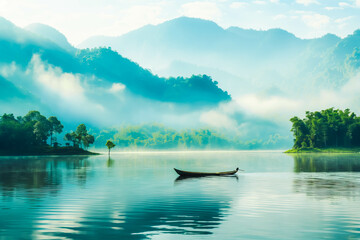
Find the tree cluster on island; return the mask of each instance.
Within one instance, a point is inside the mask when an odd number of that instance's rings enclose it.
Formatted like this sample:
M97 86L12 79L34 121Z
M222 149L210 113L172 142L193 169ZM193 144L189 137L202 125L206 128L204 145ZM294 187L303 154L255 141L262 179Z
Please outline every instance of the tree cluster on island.
M15 117L14 114L3 114L0 118L0 154L17 154L21 155L26 154L43 154L47 153L52 154L59 154L64 153L66 149L70 154L69 149L70 147L61 148L57 140L56 135L62 133L64 126L54 115L47 118L38 111L30 111L24 116ZM70 148L78 148L82 145L86 149L89 145L94 143L94 137L87 133L86 127L84 124L80 124L75 132L72 132L65 135L73 137L74 139L65 138L68 141L73 141L74 145ZM71 151L71 153L75 153L77 151Z
M296 116L290 119L292 126L291 130L295 136L293 149L320 148L343 147L360 147L360 117L357 117L355 113L352 112L348 109L342 110L331 108L328 109L314 112L307 111L304 120Z

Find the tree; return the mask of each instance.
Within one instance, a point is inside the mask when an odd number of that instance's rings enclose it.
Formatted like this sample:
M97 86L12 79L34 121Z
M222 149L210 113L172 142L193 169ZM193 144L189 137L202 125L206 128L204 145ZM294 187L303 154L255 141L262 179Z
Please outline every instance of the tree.
M359 141L360 137L359 134L360 118L358 117L348 109L342 110L331 108L314 112L306 112L306 118L302 120L297 117L292 118L289 120L293 123L291 131L293 131L295 139L293 148L303 148L308 146L313 148L332 147L355 147L360 146Z
M76 147L74 146L78 145L78 141L76 133L72 132L68 133L66 133L64 137L64 140L67 141L71 142L73 143L73 147Z
M36 140L40 142L42 144L46 144L46 142L48 138L50 135L50 124L48 120L43 116L41 114L41 116L38 121L35 122L34 127L34 133L36 137Z
M76 133L77 135L82 137L87 135L87 131L86 126L85 124L82 124L78 125L78 126L76 130Z
M33 131L35 135L36 140L38 144L46 144L47 139L50 135L50 123L46 118L45 116L41 115L39 111L30 111L21 119L23 120L25 124L31 125L33 127Z
M86 150L89 146L89 145L94 143L95 139L93 135L88 134L86 135L83 137L82 136L82 141L85 149L86 147Z
M55 116L52 116L48 118L48 120L50 124L50 145L53 145L53 135L56 133L60 134L62 131L62 130L64 127L61 123Z
M29 153L37 150L33 149L43 149L40 147L47 144L48 137L53 135L55 133L60 133L63 127L60 122L56 117L50 117L48 120L45 116L41 115L39 111L29 111L24 117L19 116L15 118L13 114L5 114L2 116L0 116L0 151L8 152L25 153Z
M88 148L91 143L92 145L95 141L95 139L93 135L88 134L85 124L80 124L77 128L75 132L71 132L66 134L64 138L64 140L72 142L74 147L79 147L80 144L82 144L84 148Z
M116 146L112 141L108 140L105 145L107 146L108 150L108 154L110 157L110 149Z

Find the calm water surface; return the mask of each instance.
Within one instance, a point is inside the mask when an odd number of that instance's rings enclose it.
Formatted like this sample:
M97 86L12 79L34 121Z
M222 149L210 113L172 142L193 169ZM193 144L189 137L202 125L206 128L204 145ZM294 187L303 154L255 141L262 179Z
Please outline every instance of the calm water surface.
M324 154L288 155L277 152L210 152L206 153L161 153L113 154L110 159L106 155L86 157L71 156L51 157L0 157L0 239L360 239L360 154L328 155ZM194 171L216 171L231 170L239 167L246 170L235 177L208 177L179 180L172 167Z

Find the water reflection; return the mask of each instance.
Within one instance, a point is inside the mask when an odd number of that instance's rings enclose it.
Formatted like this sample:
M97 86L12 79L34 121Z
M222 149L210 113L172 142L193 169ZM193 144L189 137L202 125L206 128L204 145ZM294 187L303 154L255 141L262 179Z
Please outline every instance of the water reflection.
M212 179L216 181L216 179L226 178L235 179L237 182L239 178L238 175L232 175L230 176L200 176L196 177L188 176L178 176L174 181L175 184L183 181L190 182L197 179Z
M128 220L119 225L127 230L127 234L130 236L132 231L128 231L136 226L136 233L146 236L164 234L180 234L195 235L212 234L211 229L215 228L219 225L226 214L225 211L230 205L228 200L221 198L208 196L199 193L197 197L192 194L185 196L181 195L169 196L169 199L150 199L146 201L147 206L142 208L135 205L136 212L127 212ZM145 237L143 236L138 239Z
M357 154L295 154L297 155L292 155L294 159L294 172L301 174L295 175L293 183L294 191L298 193L305 193L306 195L315 197L318 199L352 198L360 198L360 173L360 156Z
M107 162L107 167L110 168L114 167L115 161L112 159L111 158L109 155Z
M106 156L92 157L41 157L0 159L0 195L9 196L0 203L0 224L2 228L0 235L10 238L28 238L32 236L37 239L96 239L100 238L111 239L139 239L150 238L155 235L167 234L206 235L212 234L214 229L218 227L227 214L227 210L230 206L231 200L227 195L219 195L204 191L206 185L216 185L220 181L209 178L204 182L193 183L173 189L172 184L175 173L164 168L157 168L151 163L146 163L141 159L134 163L136 167L142 164L142 168L128 166L129 162L118 158L110 158ZM21 233L17 232L21 228ZM32 201L35 197L36 202Z
M294 172L360 172L360 154L291 154L294 159Z
M55 157L33 157L29 158L25 157L21 157L8 159L0 158L0 181L1 193L5 196L13 196L16 191L27 190L28 193L33 193L33 197L40 197L44 195L44 191L29 191L32 189L42 189L47 190L48 193L55 194L60 189L63 178L63 169L75 170L74 174L79 183L82 184L86 181L86 168L89 163L86 160L88 156L79 156L75 157L72 157L71 161L68 161L67 158Z
M305 174L305 173L295 177L293 183L294 191L298 193L304 193L309 196L312 196L318 199L328 199L345 198L358 199L360 196L360 177L358 174L354 174L351 178L349 175L343 176L339 175L323 174L314 176L311 174Z
M0 238L7 239L161 239L336 239L352 238L358 239L360 235L360 214L357 210L360 202L360 173L353 170L357 168L357 155L346 155L345 158L324 155L308 156L301 158L278 153L230 153L225 158L223 153L199 154L165 154L121 154L112 156L62 157L0 158L0 204ZM241 165L247 171L236 176L228 176L178 179L172 167L177 166L186 169L213 171L220 169L227 169L235 165ZM344 169L342 159L352 166Z

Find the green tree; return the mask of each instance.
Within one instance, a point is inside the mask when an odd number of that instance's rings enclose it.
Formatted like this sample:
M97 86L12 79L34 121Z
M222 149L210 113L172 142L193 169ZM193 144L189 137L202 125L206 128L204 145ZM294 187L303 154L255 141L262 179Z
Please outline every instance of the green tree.
M92 135L88 134L88 132L85 124L79 124L75 132L71 132L66 134L64 138L64 140L72 142L74 147L78 147L82 144L85 149L86 149L92 144L95 142L95 137Z
M297 117L294 117L289 120L293 123L291 131L294 133L294 148L302 148L306 146L309 146L313 148L332 147L351 147L360 146L359 127L360 119L352 112L348 109L343 110L331 108L314 112L307 111L305 119L302 120Z
M108 140L105 145L107 146L108 150L108 154L110 157L110 152L111 148L114 148L116 146L112 141Z
M71 133L66 133L64 137L64 140L67 141L71 142L73 143L73 147L75 147L79 145L79 143L77 135L75 132L69 132Z
M50 145L53 145L53 135L56 133L60 134L62 131L64 127L59 120L54 116L52 116L48 118L48 120L50 124Z
M82 140L84 148L86 149L90 146L89 145L94 143L95 139L93 135L88 134L84 136L83 136L81 140Z

